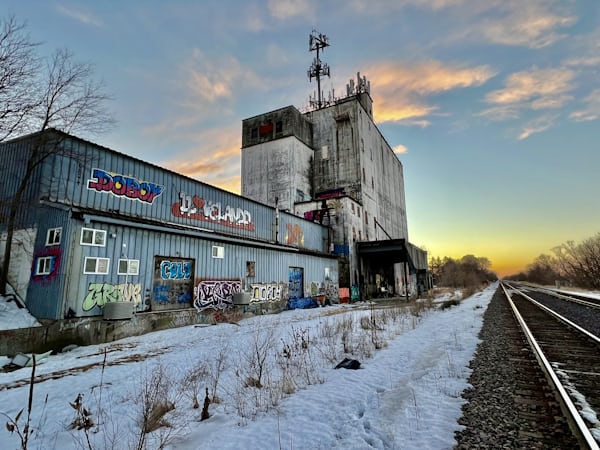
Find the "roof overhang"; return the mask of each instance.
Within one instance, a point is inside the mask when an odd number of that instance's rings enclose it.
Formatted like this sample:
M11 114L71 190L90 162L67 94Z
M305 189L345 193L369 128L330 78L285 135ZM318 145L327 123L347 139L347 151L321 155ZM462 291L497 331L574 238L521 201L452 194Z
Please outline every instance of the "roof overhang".
M399 263L408 263L411 272L427 269L427 252L411 244L405 239L392 239L388 240L368 241L356 242L358 256L371 260L375 260L382 265L389 265Z

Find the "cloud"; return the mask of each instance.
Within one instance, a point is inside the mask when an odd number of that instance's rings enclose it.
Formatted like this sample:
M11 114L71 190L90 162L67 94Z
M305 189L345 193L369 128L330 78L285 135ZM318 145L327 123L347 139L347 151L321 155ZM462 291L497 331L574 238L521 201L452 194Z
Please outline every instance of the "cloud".
M596 120L600 118L600 89L595 89L591 94L584 99L585 107L577 111L572 112L569 117L574 121L578 122L591 121Z
M393 148L394 153L398 155L400 154L404 154L408 153L408 148L405 146L401 144L399 144Z
M97 27L101 27L103 24L101 20L95 17L91 14L78 10L67 8L61 5L57 5L57 11L61 14L70 18L77 20L77 21L87 25L91 25Z
M562 16L549 11L549 6L552 2L537 3L533 2L507 2L505 15L500 18L490 18L483 21L476 28L479 33L490 42L510 46L523 46L536 49L545 47L553 44L559 40L565 38L566 34L557 32L558 29L572 26L576 21L576 17L568 15Z
M577 67L575 68L582 67L592 67L600 65L600 56L590 56L586 57L579 57L567 59L565 62L565 65L570 66Z
M533 69L512 74L506 80L504 88L490 92L486 97L486 102L497 105L509 105L515 107L528 107L533 109L554 108L559 108L572 98L567 93L573 89L574 72L567 68L549 69L539 69L534 67Z
M236 193L240 192L240 157L241 137L238 122L221 128L215 128L187 134L179 137L181 149L174 154L172 159L165 160L160 163L162 166L179 173L201 181Z
M551 127L558 116L556 115L545 115L527 122L523 127L523 129L518 137L518 140L523 140L527 138L536 133L543 132Z
M284 20L298 16L310 19L314 18L315 14L315 6L313 0L269 0L268 5L269 12L275 19Z
M261 84L259 78L254 72L243 66L234 57L207 58L200 49L194 49L192 57L183 64L181 70L183 81L187 89L185 97L193 101L184 102L189 106L198 105L208 103L215 103L232 98L237 88L259 88Z
M469 0L404 0L400 1L396 0L379 0L375 2L371 0L352 0L347 2L348 6L357 13L364 14L388 14L392 11L399 10L408 7L413 7L430 10L437 11L442 9L464 5Z
M429 124L427 117L433 114L439 114L439 106L430 104L428 98L439 93L467 87L480 86L495 75L490 66L467 67L456 64L447 64L437 61L429 61L413 64L383 64L375 65L370 71L369 77L373 87L371 92L377 107L375 111L377 122L393 121L424 126Z

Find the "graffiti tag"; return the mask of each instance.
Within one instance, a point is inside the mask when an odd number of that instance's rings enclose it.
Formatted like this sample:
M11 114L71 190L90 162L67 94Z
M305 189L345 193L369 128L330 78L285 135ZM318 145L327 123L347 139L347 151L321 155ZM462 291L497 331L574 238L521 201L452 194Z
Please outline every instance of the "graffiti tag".
M302 228L297 224L292 225L291 223L286 225L287 230L286 235L286 243L290 245L296 245L300 247L304 247L304 236Z
M136 305L142 302L141 290L142 292L141 284L128 283L120 284L98 283L90 283L88 287L88 293L84 299L82 307L84 311L88 311L97 306L101 307L110 302L134 302Z
M191 277L192 265L190 261L173 261L163 260L160 265L161 278L165 280L174 279L190 279Z
M242 291L242 286L241 281L228 280L222 281L202 280L194 289L194 306L197 310L201 310L210 307L218 309L227 309L233 306L233 295Z
M96 168L92 170L92 179L88 180L87 188L95 191L109 193L119 197L123 197L134 200L138 200L147 203L152 204L155 198L163 193L164 187L156 184L140 180L120 174L110 173L101 169Z
M185 289L185 287L181 287L178 289L173 289L172 286L166 285L158 285L154 287L154 300L159 303L167 303L172 304L179 303L179 304L191 302L192 298L192 294L190 290Z
M183 217L208 222L212 222L231 227L251 231L255 231L255 227L250 212L238 207L233 207L228 205L224 206L219 202L213 202L194 195L189 195L184 192L179 192L180 201L173 204L171 208L172 215L176 217Z
M272 302L282 300L285 293L284 284L276 283L267 283L263 284L250 284L251 292L251 298L250 302L266 302L270 301Z

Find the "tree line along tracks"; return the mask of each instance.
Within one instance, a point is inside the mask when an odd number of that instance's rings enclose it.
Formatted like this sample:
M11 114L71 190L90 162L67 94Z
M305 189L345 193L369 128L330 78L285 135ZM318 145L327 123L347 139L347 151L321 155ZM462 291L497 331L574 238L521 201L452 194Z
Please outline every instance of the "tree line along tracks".
M569 295L555 293L551 290L531 287L511 282L502 282L501 286L514 314L515 318L524 334L553 392L570 427L582 448L599 450L600 440L600 304L588 299L573 298Z

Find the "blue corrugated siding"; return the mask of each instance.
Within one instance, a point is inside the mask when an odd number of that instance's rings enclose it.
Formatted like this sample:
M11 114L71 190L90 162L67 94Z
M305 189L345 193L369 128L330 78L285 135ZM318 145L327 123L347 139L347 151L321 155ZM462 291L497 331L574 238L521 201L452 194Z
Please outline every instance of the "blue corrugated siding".
M31 274L26 302L29 311L36 317L53 319L62 318L63 314L62 307L62 295L65 284L65 280L69 264L69 242L70 227L69 212L50 207L43 207L37 210L37 232L32 261ZM35 276L36 260L42 257L54 257L54 263L52 273L45 275ZM47 246L46 241L48 229L62 228L60 245Z
M337 273L337 260L310 256L294 251L284 251L250 247L177 234L165 227L164 232L129 227L111 223L109 219L96 218L84 227L107 231L106 247L92 247L79 245L82 223L74 228L74 250L70 265L72 282L66 303L79 315L98 315L102 313L101 307L105 301L114 301L116 293L112 288L127 284L127 292L135 296L126 300L136 300L138 310L147 309L147 299L152 309L166 309L192 306L185 304L158 305L153 301L156 283L160 282L155 271L157 260L186 260L193 261L194 270L193 277L194 286L203 280L241 280L244 286L255 283L288 283L289 267L303 267L307 289L311 283L323 285L326 268ZM83 266L86 257L109 258L109 273L105 275L83 275ZM123 256L139 261L139 275L117 275L118 259ZM246 263L253 260L256 269L254 277L246 277ZM212 246L223 247L223 258L212 258Z
M103 304L109 301L134 300L138 310L191 307L189 296L180 296L175 304L158 302L169 288L183 289L180 280L163 279L161 269L164 261L173 263L174 268L193 263L192 283L194 287L202 280L241 280L245 286L256 283L288 283L290 267L301 267L304 274L304 290L323 285L326 272L337 274L337 261L325 254L319 256L303 254L303 250L322 252L327 251L328 229L317 224L177 174L81 140L69 138L63 142L65 153L47 159L31 184L27 197L30 206L22 208L22 222L38 227L34 256L43 256L50 251L59 256L59 271L51 276L31 278L26 302L36 317L60 319L71 309L78 316L101 315ZM102 246L80 245L82 227L106 231L106 244ZM85 258L108 258L109 267L107 274L84 274ZM118 275L118 260L123 257L139 262L139 274ZM62 244L50 249L45 244L47 229L63 227ZM22 139L1 148L4 153L10 147L12 157L27 151L30 140ZM16 182L6 179L1 183L6 192L14 192ZM213 246L223 247L223 258L212 258ZM254 276L246 277L247 262L254 262ZM35 211L35 217L27 217L28 211ZM187 226L189 231L175 228ZM278 222L278 234L273 230Z
M276 239L274 228L276 221L275 209L242 197L109 150L77 140L70 140L63 145L69 145L73 152L80 154L80 158L58 158L51 166L52 175L47 194L49 198L86 208L126 216L182 225L265 241L272 241ZM279 212L279 242L318 251L326 251L327 230L319 225L287 213ZM158 195L150 195L142 187L155 190ZM130 183L130 188L121 187L120 183Z

